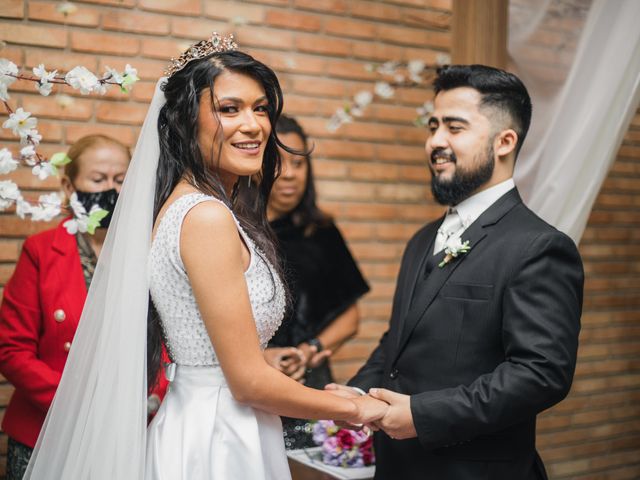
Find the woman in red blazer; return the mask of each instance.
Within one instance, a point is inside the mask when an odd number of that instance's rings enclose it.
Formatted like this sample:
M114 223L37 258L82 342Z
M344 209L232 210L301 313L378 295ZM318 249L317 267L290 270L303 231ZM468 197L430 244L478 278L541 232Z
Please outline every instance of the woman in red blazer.
M97 259L102 247L111 215L109 213L93 236L77 231L77 224L71 219L65 219L57 227L32 236L26 240L12 277L5 286L0 312L0 372L16 387L6 411L1 427L9 437L7 457L7 480L21 479L58 385L81 314ZM116 140L102 135L93 135L82 138L71 147L68 154L72 161L65 169L62 186L68 198L74 197L89 211L94 204L112 212L130 160L129 149ZM150 411L159 406L160 397L167 386L164 379L149 400Z

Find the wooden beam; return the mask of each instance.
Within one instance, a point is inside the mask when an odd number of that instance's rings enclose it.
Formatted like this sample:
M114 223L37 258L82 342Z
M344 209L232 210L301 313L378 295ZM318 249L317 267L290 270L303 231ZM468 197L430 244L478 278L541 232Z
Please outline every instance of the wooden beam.
M452 17L452 62L458 64L472 64L476 63L488 65L500 68L506 68L507 62L508 0L453 0Z

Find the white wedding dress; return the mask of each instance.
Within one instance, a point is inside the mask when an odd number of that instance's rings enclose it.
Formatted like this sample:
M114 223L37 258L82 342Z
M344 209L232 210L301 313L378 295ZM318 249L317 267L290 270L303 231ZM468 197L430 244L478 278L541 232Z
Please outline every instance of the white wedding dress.
M172 368L174 375L164 401L148 429L145 476L147 480L288 480L290 476L279 417L236 402L228 387L201 317L181 258L179 241L182 223L187 212L202 201L220 201L204 194L194 193L182 196L169 206L160 222L149 253L150 289L152 299L160 317L170 355L175 364ZM245 277L260 343L263 350L281 323L285 305L284 289L277 275L236 220L239 232L250 252L251 258ZM217 248L212 238L211 249Z

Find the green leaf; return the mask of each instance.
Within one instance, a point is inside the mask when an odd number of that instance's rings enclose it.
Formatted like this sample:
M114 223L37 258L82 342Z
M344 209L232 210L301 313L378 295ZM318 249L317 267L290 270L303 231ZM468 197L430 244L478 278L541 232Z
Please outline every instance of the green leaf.
M97 209L92 211L88 217L87 228L88 234L94 234L96 228L100 227L100 221L106 217L110 213L106 210L102 209Z
M50 160L51 165L55 166L53 167L58 167L63 166L71 162L72 161L71 159L66 153L62 152L58 152L53 155L52 156Z
M121 85L121 89L122 89L126 92L129 88L130 87L139 80L139 76L127 74L123 76L123 80Z

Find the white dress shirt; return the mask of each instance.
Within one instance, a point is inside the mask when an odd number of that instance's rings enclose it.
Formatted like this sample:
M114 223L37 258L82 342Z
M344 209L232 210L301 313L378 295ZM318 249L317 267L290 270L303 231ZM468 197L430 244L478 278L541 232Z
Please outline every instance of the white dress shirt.
M453 215L459 215L462 225L460 229L455 232L451 232L447 237L452 236L459 236L492 205L502 196L515 187L514 178L509 179L471 196L449 210L454 211ZM444 248L442 242L436 242L434 246L434 255ZM447 218L453 213L448 213L444 220L443 225L447 224Z

